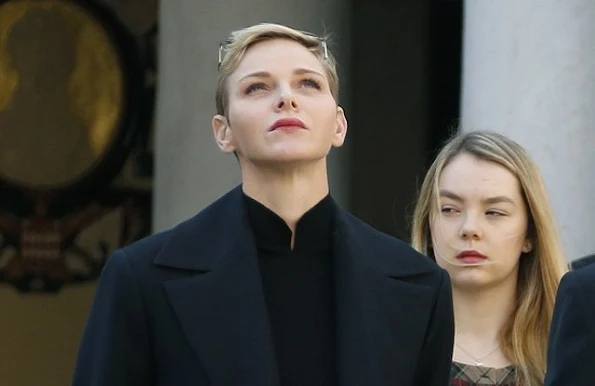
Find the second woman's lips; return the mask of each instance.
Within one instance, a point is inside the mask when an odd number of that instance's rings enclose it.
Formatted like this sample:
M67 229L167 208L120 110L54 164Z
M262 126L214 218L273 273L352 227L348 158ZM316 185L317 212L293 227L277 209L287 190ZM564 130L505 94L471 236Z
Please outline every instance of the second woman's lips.
M302 129L307 129L306 125L299 119L295 118L284 118L276 121L271 127L269 131L273 131L279 129L289 129L293 128Z
M487 256L486 256L479 252L474 250L466 250L468 251L464 251L457 255L457 259L464 262L465 263L471 264L481 262L487 259Z

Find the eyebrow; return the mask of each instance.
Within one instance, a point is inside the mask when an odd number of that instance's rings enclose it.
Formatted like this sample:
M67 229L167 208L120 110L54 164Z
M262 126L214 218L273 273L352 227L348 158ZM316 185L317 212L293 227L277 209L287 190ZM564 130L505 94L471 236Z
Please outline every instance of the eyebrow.
M251 78L266 78L271 77L270 73L266 71L258 71L246 75L240 78L239 80L240 82L246 79ZM313 74L323 78L324 78L324 75L317 71L310 69L302 68L298 68L293 71L294 76L295 75Z
M498 196L494 196L483 199L482 202L486 204L509 203L513 205L516 205L515 201L511 198L505 195L500 195ZM462 202L464 201L462 197L451 191L447 190L440 190L440 197L448 198L458 202Z

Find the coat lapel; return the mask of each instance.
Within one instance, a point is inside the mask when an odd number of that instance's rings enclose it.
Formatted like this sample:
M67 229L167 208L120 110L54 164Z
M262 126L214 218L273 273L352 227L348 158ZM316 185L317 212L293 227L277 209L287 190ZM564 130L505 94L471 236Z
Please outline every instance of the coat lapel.
M175 228L170 241L155 260L157 264L189 270L188 276L164 282L167 295L185 333L207 375L212 386L250 384L266 386L277 386L279 382L272 338L261 282L255 245L248 224L242 201L241 190L237 188L198 216Z
M395 247L385 250L380 247L379 239L388 240L344 212L339 211L334 243L337 337L337 362L338 384L342 386L387 385L412 385L418 356L425 336L426 322L430 319L431 307L423 307L432 303L433 289L415 283L415 276L425 273L399 265L400 258ZM366 243L368 236L373 242ZM409 253L403 244L404 253Z
M278 370L270 325L262 288L256 249L242 201L241 187L238 187L192 219L175 227L168 242L155 259L155 264L181 270L181 277L164 282L166 293L183 330L213 386L244 384L267 386L279 386ZM413 384L413 376L426 329L424 322L430 321L433 290L415 281L426 272L403 266L393 240L381 235L337 207L333 247L335 285L338 386L389 386ZM403 253L412 253L403 245Z

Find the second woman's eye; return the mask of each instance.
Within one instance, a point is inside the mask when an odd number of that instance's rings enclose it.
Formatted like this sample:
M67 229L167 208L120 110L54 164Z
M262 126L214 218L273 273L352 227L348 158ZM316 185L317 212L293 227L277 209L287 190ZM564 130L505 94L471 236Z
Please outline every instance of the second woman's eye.
M485 212L489 216L497 217L501 216L505 216L505 213L504 213L500 211L493 210L489 210Z
M451 207L442 207L441 210L441 212L445 214L449 214L456 213L457 211L455 208Z

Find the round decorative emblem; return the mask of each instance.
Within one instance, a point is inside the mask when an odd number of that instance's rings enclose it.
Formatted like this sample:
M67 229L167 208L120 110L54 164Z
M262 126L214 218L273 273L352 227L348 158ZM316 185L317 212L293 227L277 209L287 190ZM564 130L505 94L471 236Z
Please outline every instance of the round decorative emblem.
M0 0L0 260L8 250L11 256L4 264L0 261L0 281L9 281L23 291L38 290L56 290L66 282L90 280L98 276L107 256L106 251L100 260L92 258L92 254L73 244L78 232L103 214L111 204L105 200L120 201L120 198L109 198L106 192L110 183L120 172L138 132L135 113L142 89L142 72L134 41L109 11L93 2L68 0ZM78 257L77 265L63 257L66 250Z

